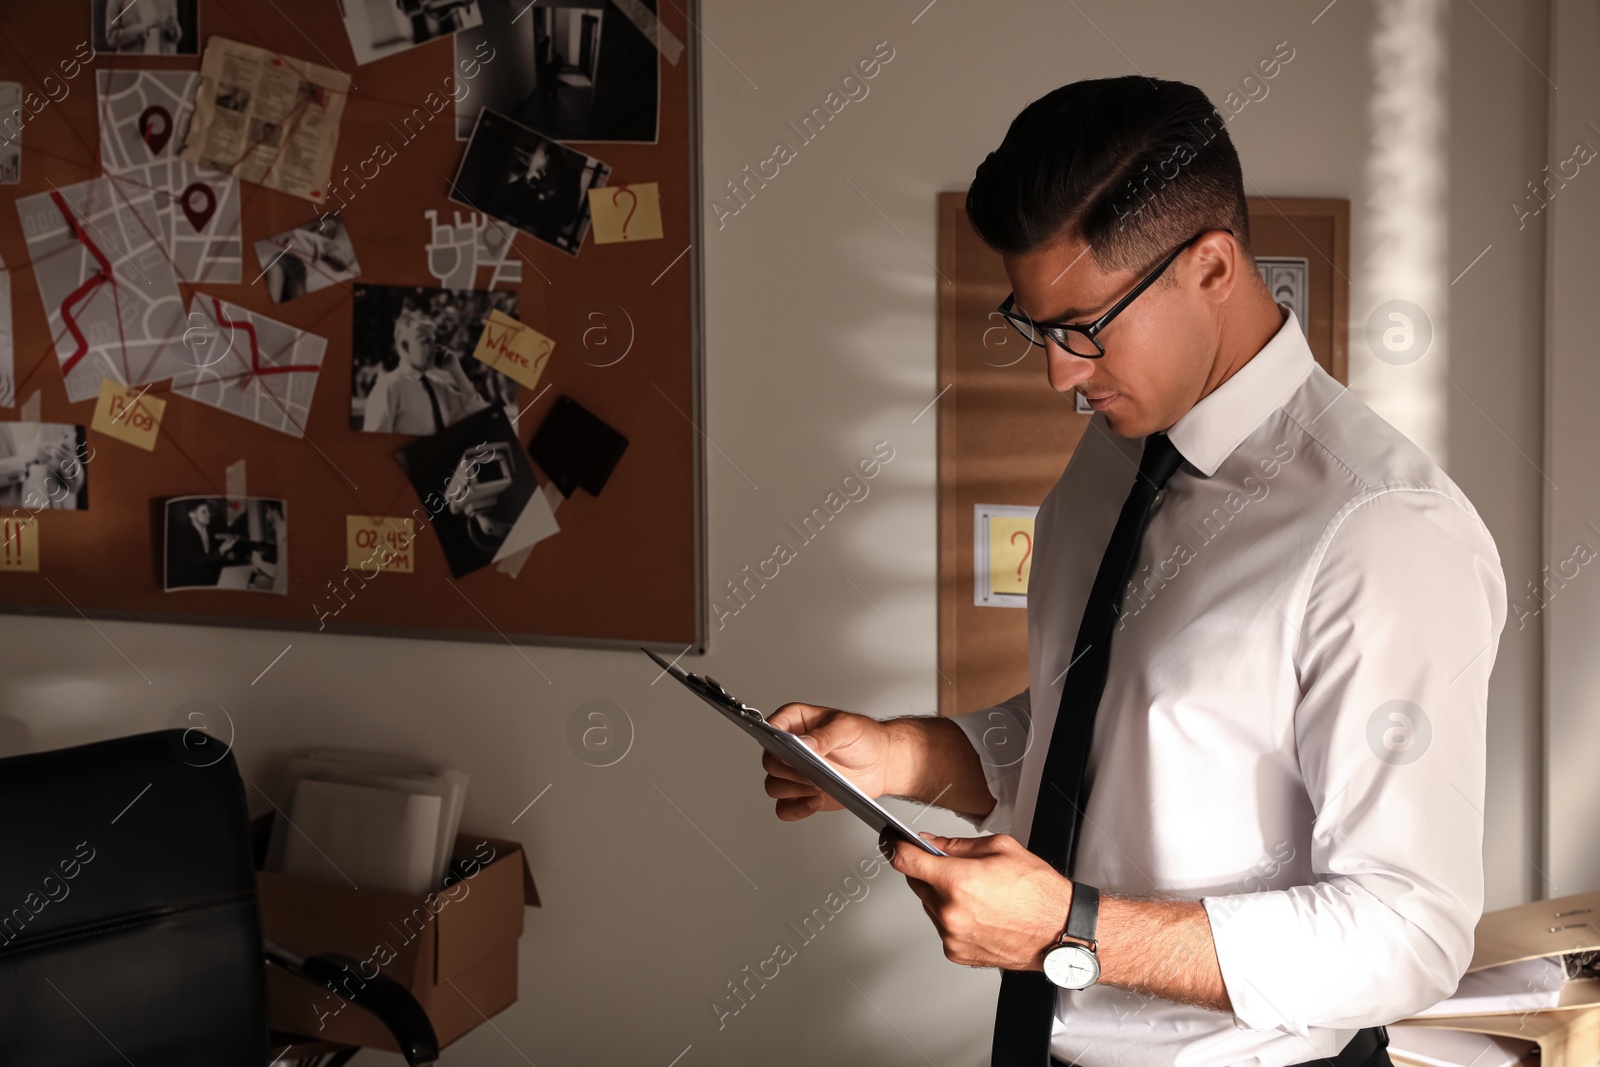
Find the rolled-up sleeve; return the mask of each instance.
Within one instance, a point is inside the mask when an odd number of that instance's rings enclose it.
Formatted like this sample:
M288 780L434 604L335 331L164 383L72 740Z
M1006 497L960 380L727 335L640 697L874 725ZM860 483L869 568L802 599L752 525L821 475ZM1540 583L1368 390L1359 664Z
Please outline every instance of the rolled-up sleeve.
M1488 681L1507 611L1504 578L1494 542L1469 504L1438 489L1380 489L1352 503L1327 529L1297 596L1281 613L1300 622L1295 666L1302 695L1293 717L1297 751L1314 816L1310 855L1316 882L1277 891L1204 897L1223 978L1238 1027L1305 1034L1309 1027L1355 1028L1390 1023L1451 995L1470 961L1484 894L1482 852Z
M1025 690L1000 704L951 717L965 733L980 758L989 791L996 799L995 808L981 820L958 812L981 833L1008 833L1017 797L1023 757L1027 750L1031 719L1029 690Z

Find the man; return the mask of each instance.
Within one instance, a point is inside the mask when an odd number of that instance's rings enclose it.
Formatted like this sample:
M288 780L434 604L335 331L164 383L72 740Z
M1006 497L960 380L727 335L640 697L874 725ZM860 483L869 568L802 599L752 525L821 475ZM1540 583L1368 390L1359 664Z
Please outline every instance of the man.
M149 0L136 12L133 5L139 1L108 0L106 11L107 17L105 35L109 49L122 52L141 52L147 54L175 54L183 35L178 0Z
M237 534L213 531L212 526L213 515L208 501L196 501L177 519L167 538L166 589L217 586L223 567L236 563L235 550L240 538Z
M436 344L434 323L421 313L408 307L397 316L394 326L394 352L385 354L385 371L377 377L363 409L363 431L433 435L461 418L489 406L474 389L455 351Z
M1051 386L1083 394L1096 411L1065 472L1039 508L1028 602L1030 688L1002 704L955 717L879 720L833 709L790 703L773 715L871 792L947 806L993 836L934 840L948 859L900 843L892 861L924 904L951 961L1003 969L993 1063L1279 1067L1329 1059L1339 1067L1388 1064L1384 1026L1449 996L1469 962L1484 893L1481 855L1487 685L1507 607L1496 545L1466 497L1428 457L1315 364L1295 316L1272 300L1253 265L1241 168L1219 114L1192 85L1135 77L1072 83L1027 106L977 172L966 201L973 227L1001 255L1014 290L1002 312L1044 351ZM838 806L769 755L766 788L786 821Z

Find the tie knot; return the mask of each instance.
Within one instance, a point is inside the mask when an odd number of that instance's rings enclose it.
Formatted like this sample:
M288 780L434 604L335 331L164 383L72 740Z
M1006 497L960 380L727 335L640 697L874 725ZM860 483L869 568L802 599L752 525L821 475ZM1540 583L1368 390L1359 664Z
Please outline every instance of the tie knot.
M1165 433L1154 433L1145 438L1140 464L1140 479L1149 484L1149 491L1154 492L1161 490L1183 462L1183 457Z

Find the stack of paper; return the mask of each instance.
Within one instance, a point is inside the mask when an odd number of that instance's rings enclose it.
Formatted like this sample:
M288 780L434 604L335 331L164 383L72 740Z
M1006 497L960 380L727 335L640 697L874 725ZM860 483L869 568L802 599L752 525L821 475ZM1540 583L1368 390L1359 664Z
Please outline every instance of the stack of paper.
M1474 957L1452 996L1390 1027L1389 1055L1399 1067L1509 1067L1513 1064L1537 1064L1541 1067L1592 1067L1600 1062L1600 922L1600 891L1542 900L1482 914L1475 932Z
M384 888L419 894L439 888L448 867L464 802L467 775L430 762L377 753L337 750L314 750L289 762L285 774L286 793L291 799L287 819L275 820L265 868L291 875L348 882L362 888Z
M1531 1056L1538 1047L1534 1041L1457 1030L1411 1027L1390 1027L1389 1032L1389 1053L1428 1067L1514 1067L1526 1057Z
M1454 995L1418 1013L1418 1017L1532 1011L1558 1007L1566 980L1561 956L1545 956L1508 963L1470 972L1462 977Z

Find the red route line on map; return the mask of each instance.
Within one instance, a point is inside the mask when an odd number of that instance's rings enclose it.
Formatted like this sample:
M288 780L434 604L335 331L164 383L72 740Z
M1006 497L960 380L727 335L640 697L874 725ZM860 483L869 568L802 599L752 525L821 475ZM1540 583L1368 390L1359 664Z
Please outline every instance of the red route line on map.
M100 266L101 273L88 279L63 301L58 310L79 346L77 351L61 365L64 378L89 350L88 342L78 327L72 307L100 285L107 284L112 290L125 378L128 373L126 340L122 322L119 287L110 263L78 223L63 195L57 189L49 195L70 228L76 240L83 245Z

